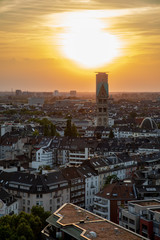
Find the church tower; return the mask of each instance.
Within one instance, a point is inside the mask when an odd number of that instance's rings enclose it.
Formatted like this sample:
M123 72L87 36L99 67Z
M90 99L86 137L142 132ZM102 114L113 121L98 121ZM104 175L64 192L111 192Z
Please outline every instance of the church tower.
M97 114L97 126L102 126L107 127L108 125L108 99L109 95L108 84L108 74L104 72L98 72L96 75L96 96Z

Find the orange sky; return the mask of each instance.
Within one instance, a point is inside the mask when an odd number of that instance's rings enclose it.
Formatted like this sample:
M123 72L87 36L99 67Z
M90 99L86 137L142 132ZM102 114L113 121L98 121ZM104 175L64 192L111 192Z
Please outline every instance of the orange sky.
M72 89L79 91L95 91L95 71L109 71L109 79L110 91L114 92L121 91L160 91L160 20L159 16L160 8L160 0L111 0L48 0L0 0L0 91L20 89L31 91L53 91L57 89L60 91L68 91Z

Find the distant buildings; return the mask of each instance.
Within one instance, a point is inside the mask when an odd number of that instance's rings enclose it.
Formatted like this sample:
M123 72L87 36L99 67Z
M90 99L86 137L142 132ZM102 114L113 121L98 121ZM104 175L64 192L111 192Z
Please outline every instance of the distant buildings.
M22 90L17 89L15 92L16 97L17 96L21 96L22 94Z
M60 94L58 90L55 90L53 93L54 98L55 97L60 96Z
M31 106L43 106L44 102L44 99L42 98L29 98L28 100L28 104Z
M108 74L103 72L100 72L96 74L96 99L97 111L97 126L102 126L107 127L108 125L108 99L109 95L108 88Z
M70 93L70 97L76 97L77 93L76 90L71 90Z

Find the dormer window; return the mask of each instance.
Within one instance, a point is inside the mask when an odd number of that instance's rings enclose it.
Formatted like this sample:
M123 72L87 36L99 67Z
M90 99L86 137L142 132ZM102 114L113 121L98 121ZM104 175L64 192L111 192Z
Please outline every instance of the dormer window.
M42 191L42 186L37 186L37 191Z

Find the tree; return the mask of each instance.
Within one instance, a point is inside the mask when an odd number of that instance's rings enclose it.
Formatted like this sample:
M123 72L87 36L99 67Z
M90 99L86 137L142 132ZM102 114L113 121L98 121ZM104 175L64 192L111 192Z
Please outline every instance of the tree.
M71 124L71 119L67 119L67 122L66 127L64 132L64 136L66 136L71 137L72 133Z
M115 138L114 137L114 134L112 130L110 130L109 137L111 139Z
M24 222L22 222L22 224L21 222L17 228L17 236L20 237L24 236L27 240L33 240L34 239L34 235L32 230L30 226Z
M45 136L49 136L49 129L47 124L45 124L44 127L44 133L43 131L44 135Z
M71 124L71 119L68 119L67 122L66 127L64 133L65 136L72 137L77 137L78 135L77 129L75 125L73 124Z
M133 119L135 119L137 117L137 113L133 111L128 115Z
M43 207L39 206L33 206L31 210L31 214L36 217L38 216L41 220L42 224L42 229L46 224L46 218L48 218L49 217L51 213L49 212L45 212Z
M10 228L9 224L5 224L7 225L5 227L4 225L0 226L0 239L9 239L11 237L12 233L11 229Z
M33 213L29 214L22 212L18 215L11 215L13 216L7 215L0 218L0 240L2 239L11 240L37 240L41 239L41 231L46 225L46 218L50 217L50 212L45 212L43 208L38 206L36 206L30 211Z
M110 184L112 180L113 181L117 181L118 179L117 175L109 175L111 176L107 176L105 184Z
M78 135L77 129L75 125L73 124L72 123L71 131L72 137L77 137Z
M34 132L33 131L33 136L39 136L39 132L36 128Z
M51 123L50 126L50 136L55 136L56 134L56 126Z

